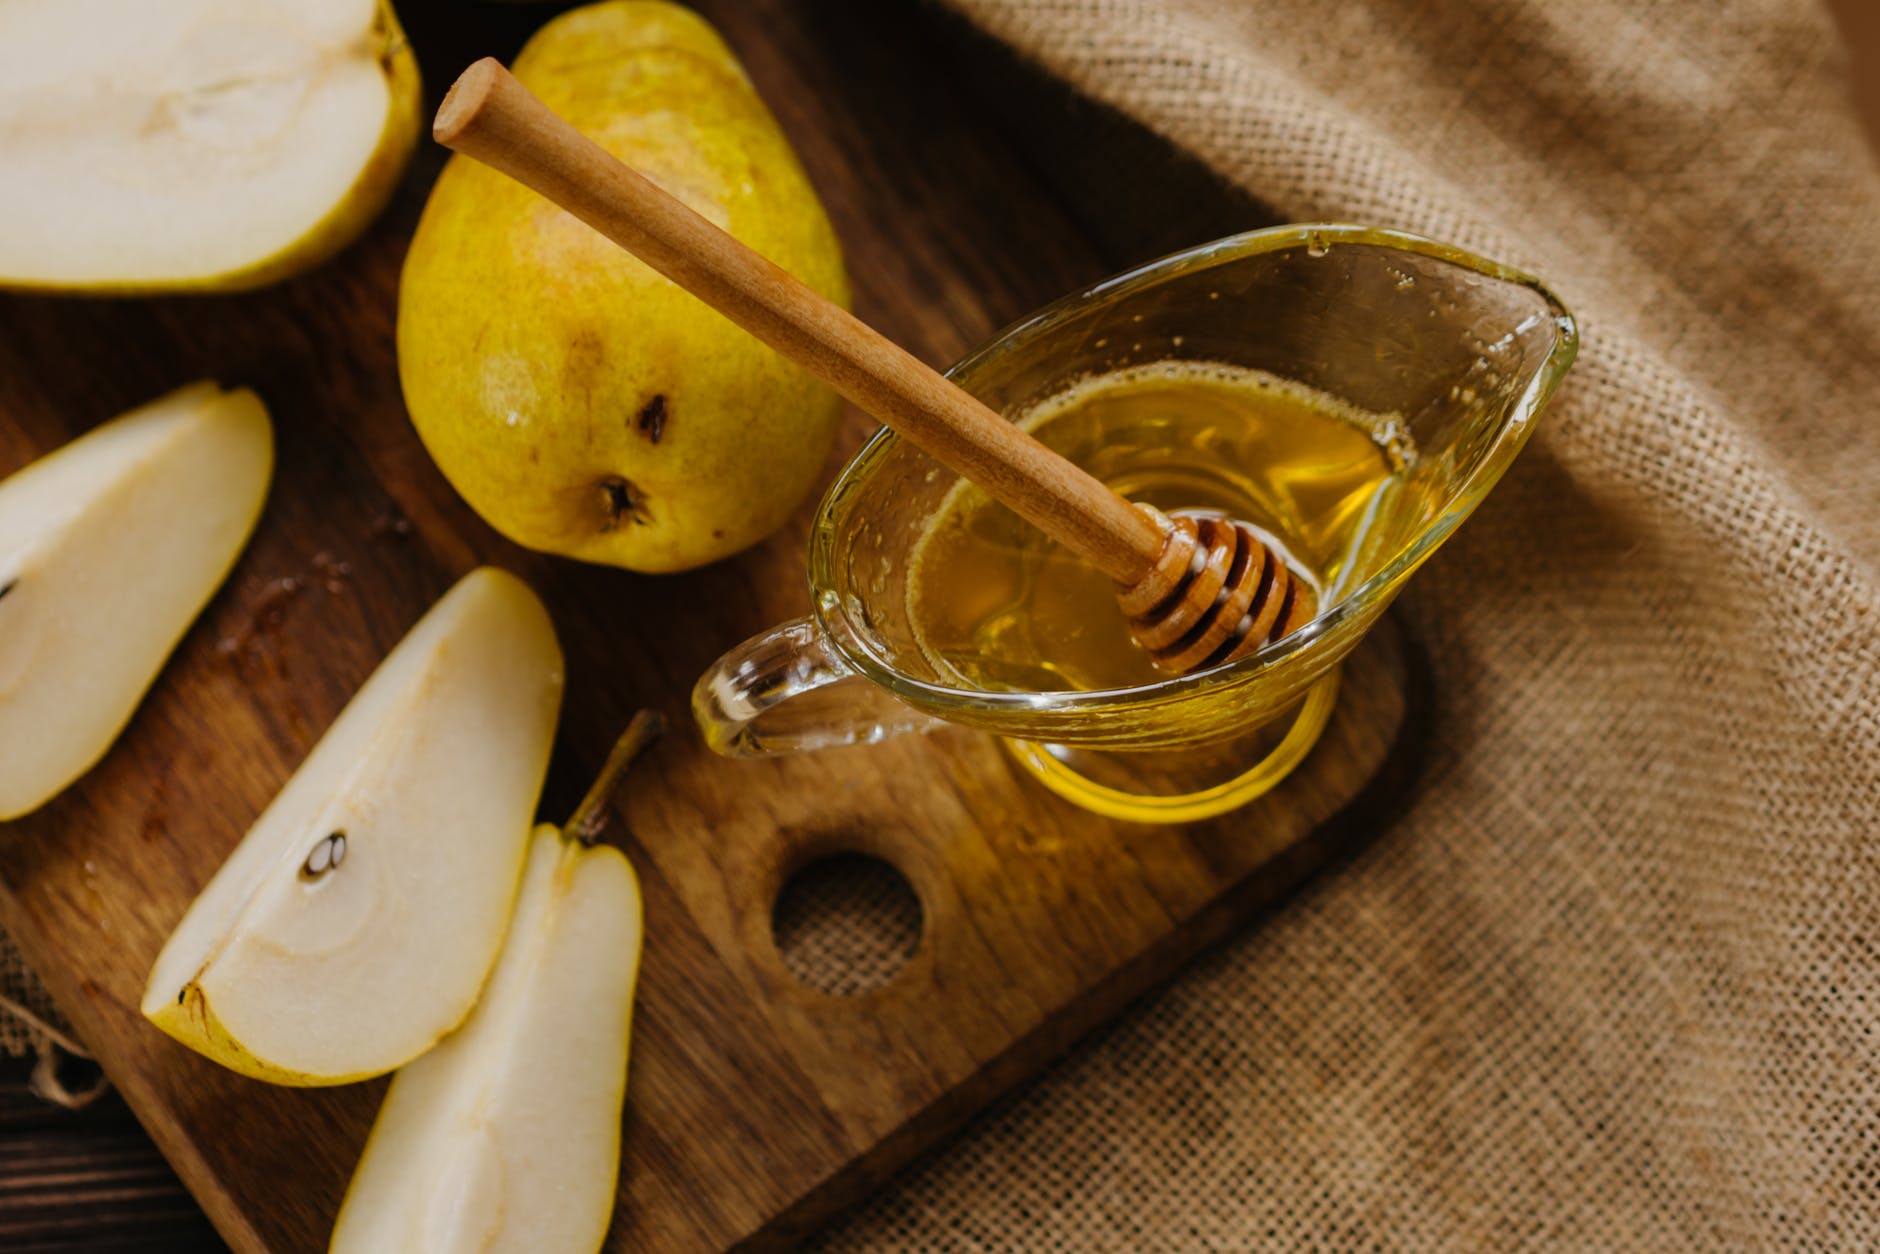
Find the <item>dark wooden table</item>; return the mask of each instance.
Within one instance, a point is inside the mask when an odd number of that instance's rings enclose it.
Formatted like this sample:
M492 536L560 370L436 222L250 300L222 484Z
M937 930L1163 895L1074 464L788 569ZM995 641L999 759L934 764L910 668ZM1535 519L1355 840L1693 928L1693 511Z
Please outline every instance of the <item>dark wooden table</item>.
M921 319L919 342L964 350L997 327L1068 289L1179 246L1266 223L1267 213L1152 136L1048 81L941 10L909 0L882 5L833 0L697 0L735 47L797 144L844 237L856 239L886 219L906 249L891 273L856 275L857 313L895 335L914 338L910 318ZM121 1101L111 1096L78 1113L46 1105L29 1091L30 1061L0 1061L0 1248L9 1251L213 1251L224 1247ZM554 7L412 3L399 6L419 56L432 104L460 67L486 52L508 57ZM426 145L385 216L392 229L409 229L443 160ZM0 299L0 327L44 315L45 298ZM776 90L778 83L815 84L815 96ZM899 287L898 299L882 299L888 284Z

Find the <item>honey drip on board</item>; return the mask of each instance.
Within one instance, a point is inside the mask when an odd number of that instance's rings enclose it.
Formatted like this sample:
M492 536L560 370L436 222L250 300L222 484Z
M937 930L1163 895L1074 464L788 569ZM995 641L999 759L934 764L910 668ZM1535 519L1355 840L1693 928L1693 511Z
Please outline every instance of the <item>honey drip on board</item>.
M1259 371L1213 363L1161 362L1087 378L1026 411L1019 424L1123 494L1165 510L1207 511L1246 521L1322 595L1337 588L1379 514L1373 508L1388 486L1404 486L1416 455L1400 419L1366 413L1306 387ZM1167 679L1130 638L1111 581L972 485L956 484L913 549L908 589L910 615L921 650L946 681L965 689L1045 691L1129 688Z

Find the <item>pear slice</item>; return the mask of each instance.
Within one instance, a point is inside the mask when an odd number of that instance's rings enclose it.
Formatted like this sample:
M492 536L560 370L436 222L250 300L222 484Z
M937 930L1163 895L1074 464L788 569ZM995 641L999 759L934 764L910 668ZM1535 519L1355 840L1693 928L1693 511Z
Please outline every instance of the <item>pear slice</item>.
M0 285L120 291L247 288L303 270L351 241L386 201L416 143L421 102L417 67L389 4L366 0L9 0L0 6L0 238Z
M468 1014L497 954L517 889L532 816L544 778L563 685L563 660L546 610L516 577L486 567L465 577L423 618L375 671L191 906L153 966L142 1008L154 1024L195 1050L238 1072L285 1085L338 1084L390 1071L429 1048Z
M535 836L510 936L483 998L463 1027L395 1076L339 1214L330 1249L340 1254L386 1251L591 1251L600 1248L610 1221L617 1174L633 993L643 933L637 880L623 855L609 846L581 847L545 826Z
M0 821L38 808L97 762L126 725L169 654L226 576L255 526L267 494L273 455L272 429L262 403L248 390L227 392L207 381L183 389L111 421L0 482Z
M625 857L615 848L580 843L614 782L655 731L657 719L643 714L627 732L566 834L547 826L536 831L509 936L485 994L462 1028L395 1076L341 1207L330 1245L334 1254L377 1254L382 1251L575 1254L599 1249L609 1227L617 1178L632 1006L642 943L642 910L637 880Z

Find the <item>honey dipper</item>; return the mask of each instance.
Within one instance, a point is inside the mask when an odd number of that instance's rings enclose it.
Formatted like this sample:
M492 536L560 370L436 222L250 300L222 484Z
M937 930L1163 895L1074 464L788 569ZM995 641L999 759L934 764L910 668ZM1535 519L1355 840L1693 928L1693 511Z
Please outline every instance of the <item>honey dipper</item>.
M436 141L505 173L563 208L702 300L1098 568L1112 579L1132 637L1162 670L1181 674L1250 653L1312 620L1317 594L1244 522L1178 512L1173 516L1125 498L1000 415L870 327L721 230L600 147L547 107L495 60L487 57L470 66L450 89L433 122Z

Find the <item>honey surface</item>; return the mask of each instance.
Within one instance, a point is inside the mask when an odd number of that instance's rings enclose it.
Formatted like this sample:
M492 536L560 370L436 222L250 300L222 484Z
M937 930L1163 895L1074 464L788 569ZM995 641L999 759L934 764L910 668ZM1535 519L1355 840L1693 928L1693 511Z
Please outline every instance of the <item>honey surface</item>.
M1019 424L1129 497L1161 508L1215 510L1261 528L1294 567L1326 587L1335 586L1383 486L1402 477L1415 455L1398 423L1262 372L1210 363L1162 362L1085 379L1022 414ZM942 674L962 688L1049 691L1132 687L1165 678L1130 640L1109 580L975 487L962 481L951 492L915 547L909 581L909 608L921 649Z

